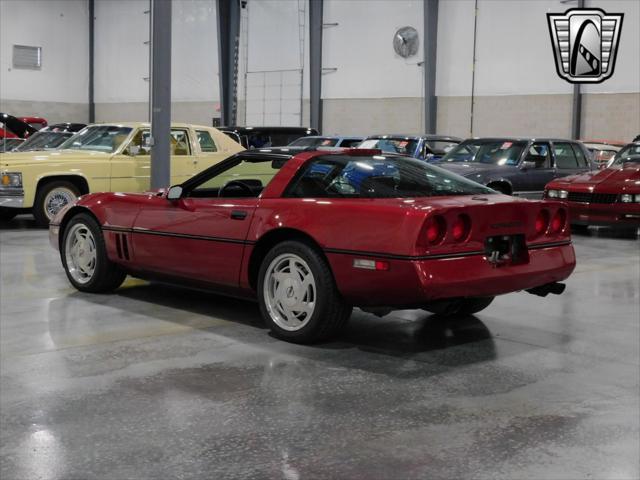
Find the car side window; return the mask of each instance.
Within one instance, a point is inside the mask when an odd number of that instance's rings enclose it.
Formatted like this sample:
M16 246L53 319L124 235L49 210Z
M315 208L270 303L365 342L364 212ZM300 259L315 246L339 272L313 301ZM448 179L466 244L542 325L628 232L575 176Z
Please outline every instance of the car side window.
M558 142L554 144L553 150L556 162L556 167L559 169L574 169L578 167L578 162L574 151L571 144L567 142Z
M232 164L227 168L203 179L188 192L187 196L197 198L226 197L224 198L257 197L269 183L282 166L280 162L268 160L255 160L242 158Z
M534 158L540 159L539 161L535 161L540 165L536 168L551 168L551 162L550 147L548 143L544 142L534 142L529 148L527 158L530 160ZM544 162L541 160L544 159Z
M209 131L203 130L197 130L196 132L199 145L202 152L205 153L217 152L217 147Z
M571 145L577 158L578 162L578 166L581 167L585 168L589 167L589 161L585 155L581 147L575 144L573 144Z
M180 156L187 156L191 154L188 134L186 130L182 129L171 129L170 138L170 145L171 155Z
M129 144L125 149L123 153L127 155L136 156L149 156L151 148L150 141L150 131L147 129L138 130L132 139Z

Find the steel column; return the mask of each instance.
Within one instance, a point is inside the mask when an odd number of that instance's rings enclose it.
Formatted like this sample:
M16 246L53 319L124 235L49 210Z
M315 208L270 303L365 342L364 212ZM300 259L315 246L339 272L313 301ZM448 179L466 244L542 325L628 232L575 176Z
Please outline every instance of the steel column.
M571 134L573 139L580 139L581 135L582 100L581 85L579 84L574 84L573 87L572 110L572 117ZM585 8L585 0L578 0L578 8Z
M439 0L424 0L423 8L424 20L424 33L423 44L424 60L423 64L424 84L424 105L425 133L430 134L435 134L437 129L437 112L436 79L437 43L438 15Z
M94 60L95 28L95 0L89 0L88 6L89 8L89 72L88 99L88 119L89 123L95 123L95 111L94 88Z
M221 125L236 125L237 119L237 86L239 54L240 16L240 0L216 0L218 32L218 45L220 100Z
M161 188L168 187L170 183L170 134L171 112L171 22L172 0L151 0L151 36L151 71L150 77L151 89L150 107L151 129L151 188Z
M323 0L309 0L309 17L310 47L310 127L314 128L321 132L322 130L322 102L321 93L322 71L322 49L323 27Z

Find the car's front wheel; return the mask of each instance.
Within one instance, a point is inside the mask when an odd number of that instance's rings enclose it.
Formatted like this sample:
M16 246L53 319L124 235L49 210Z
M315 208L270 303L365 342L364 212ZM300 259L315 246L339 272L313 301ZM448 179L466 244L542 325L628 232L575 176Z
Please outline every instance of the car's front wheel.
M69 280L76 289L86 292L99 293L113 291L121 285L127 275L120 267L109 260L107 254L103 235L99 225L91 215L84 213L80 213L71 219L64 229L60 251L63 266Z
M275 246L266 256L261 264L258 281L258 297L262 315L275 336L294 343L311 343L325 340L336 334L344 326L351 314L353 308L344 301L338 291L329 266L325 260L316 250L304 243L297 241L286 241Z
M51 181L41 186L37 192L33 208L33 212L36 222L39 226L47 226L56 214L65 206L75 201L80 194L76 186L68 181L61 180L59 181Z

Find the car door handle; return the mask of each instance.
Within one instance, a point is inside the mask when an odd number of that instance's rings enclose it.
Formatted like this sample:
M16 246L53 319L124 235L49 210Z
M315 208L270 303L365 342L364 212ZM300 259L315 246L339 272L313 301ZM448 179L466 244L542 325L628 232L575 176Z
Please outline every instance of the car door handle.
M243 220L247 217L247 213L246 211L238 210L232 210L230 216L231 219L239 220Z

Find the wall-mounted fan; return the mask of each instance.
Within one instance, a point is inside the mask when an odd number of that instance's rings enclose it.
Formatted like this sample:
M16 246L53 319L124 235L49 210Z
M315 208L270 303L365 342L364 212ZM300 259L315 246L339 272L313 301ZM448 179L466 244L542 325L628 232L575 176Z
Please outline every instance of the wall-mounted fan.
M418 52L419 44L419 35L416 29L409 26L401 27L395 32L393 40L393 47L395 52L400 56L404 58L407 58L414 55Z

